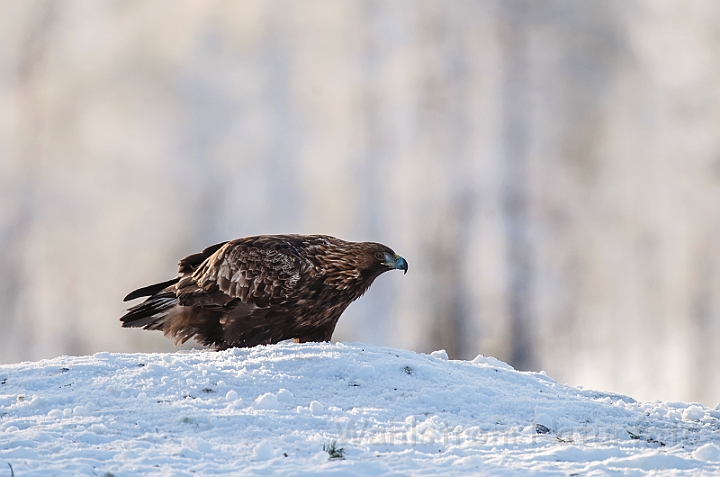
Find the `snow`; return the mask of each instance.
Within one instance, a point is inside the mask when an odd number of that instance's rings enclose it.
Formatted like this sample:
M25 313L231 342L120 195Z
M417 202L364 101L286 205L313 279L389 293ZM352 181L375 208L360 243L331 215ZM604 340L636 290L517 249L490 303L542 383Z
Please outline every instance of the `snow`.
M17 477L64 475L110 476L269 475L588 475L593 476L616 475L720 475L720 412L694 403L663 402L643 403L621 395L582 389L560 384L543 374L519 372L494 358L480 356L471 362L448 360L445 352L426 354L354 343L284 344L219 352L196 351L165 354L98 354L0 366L0 477L10 474L9 463ZM333 445L341 455L331 459L324 449Z
M705 411L702 406L696 405L691 405L684 410L682 416L683 420L690 421L694 421L701 420L705 415Z
M254 405L255 409L266 410L274 410L279 408L279 402L276 395L271 393L266 393L259 397L255 400Z
M699 460L711 462L716 462L720 461L720 447L712 443L708 443L703 445L696 449L693 453L693 457Z
M432 357L440 359L447 360L449 359L447 352L443 349L435 351L434 351L429 355Z

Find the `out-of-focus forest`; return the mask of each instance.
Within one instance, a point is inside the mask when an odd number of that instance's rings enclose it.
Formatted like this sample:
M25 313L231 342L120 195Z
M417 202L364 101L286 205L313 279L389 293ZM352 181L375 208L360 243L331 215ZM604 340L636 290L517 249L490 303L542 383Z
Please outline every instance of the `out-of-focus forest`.
M384 242L409 260L409 274L385 274L343 316L333 338L424 351L445 348L453 359L490 354L525 370L544 370L558 381L630 394L638 399L693 400L713 405L720 400L720 121L720 3L713 1L416 1L102 1L1 0L0 15L0 363L96 352L169 351L174 346L158 332L121 329L122 297L132 289L175 276L177 259L214 243L241 236L274 233L324 233L348 239Z

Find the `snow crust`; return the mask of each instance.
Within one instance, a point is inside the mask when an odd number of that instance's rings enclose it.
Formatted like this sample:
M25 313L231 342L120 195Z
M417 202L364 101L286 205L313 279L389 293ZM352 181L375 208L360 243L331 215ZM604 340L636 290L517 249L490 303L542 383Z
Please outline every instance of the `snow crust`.
M720 475L720 412L694 403L663 402L641 403L625 396L570 387L558 383L543 374L519 372L494 358L480 356L471 362L448 360L445 351L428 355L355 343L284 344L219 352L194 351L165 354L98 354L0 366L0 476L10 475L10 463L17 477L64 475L110 476L271 475L574 475ZM334 442L342 457L323 451Z

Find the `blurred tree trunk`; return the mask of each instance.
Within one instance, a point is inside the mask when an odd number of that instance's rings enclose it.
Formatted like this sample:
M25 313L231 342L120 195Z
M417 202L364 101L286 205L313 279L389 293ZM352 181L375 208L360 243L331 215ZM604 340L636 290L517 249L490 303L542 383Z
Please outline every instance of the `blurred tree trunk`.
M534 365L531 306L532 281L531 246L529 235L530 221L528 203L527 153L530 139L529 96L527 55L528 6L526 2L500 2L500 22L504 59L504 78L502 94L503 116L502 147L505 163L502 197L506 227L509 275L508 294L510 321L510 364L517 369L526 370L532 369Z
M57 4L48 0L30 4L24 23L16 27L22 35L18 45L15 90L16 109L19 114L16 125L17 152L4 159L10 164L10 175L0 178L0 185L4 193L2 197L6 215L0 217L0 252L0 328L4 331L0 343L3 349L12 350L19 356L30 358L34 344L32 335L35 325L29 305L32 276L27 269L28 235L38 212L36 191L42 153L43 131L46 121L44 117L40 86Z

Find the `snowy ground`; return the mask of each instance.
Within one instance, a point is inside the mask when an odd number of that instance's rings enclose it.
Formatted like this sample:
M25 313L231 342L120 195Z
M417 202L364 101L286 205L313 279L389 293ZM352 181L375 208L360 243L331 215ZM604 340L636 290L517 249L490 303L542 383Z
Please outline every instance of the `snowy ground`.
M359 344L286 344L218 352L180 352L172 354L98 354L87 357L70 357L0 366L0 477L11 476L10 463L16 477L63 475L130 476L165 475L504 475L720 475L720 411L680 402L639 403L628 397L564 386L539 373L520 373L494 358L479 357L472 362L447 360L443 351L429 355ZM330 459L324 448L334 441L345 458Z

